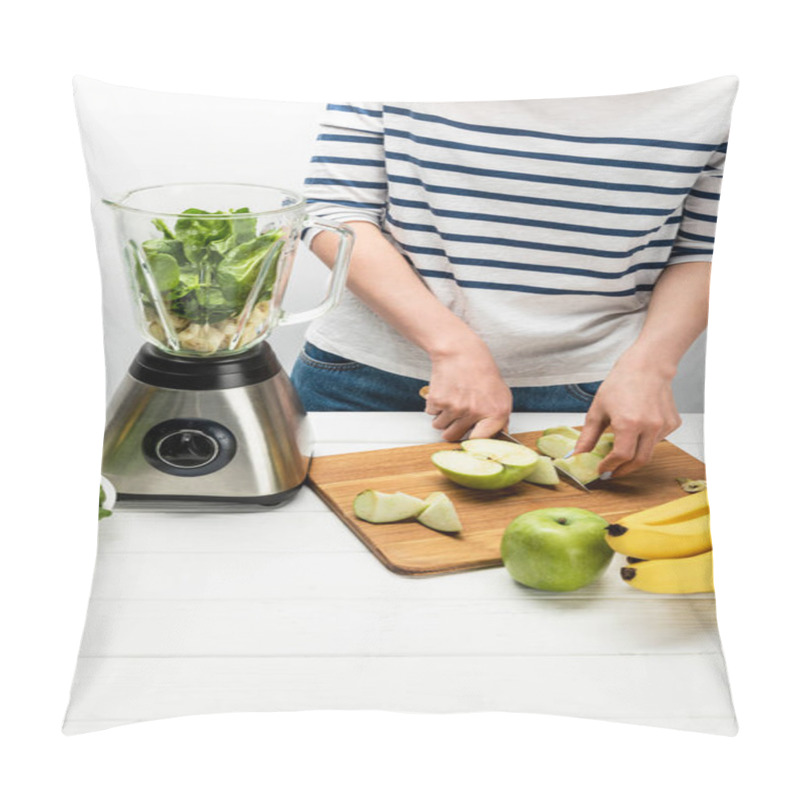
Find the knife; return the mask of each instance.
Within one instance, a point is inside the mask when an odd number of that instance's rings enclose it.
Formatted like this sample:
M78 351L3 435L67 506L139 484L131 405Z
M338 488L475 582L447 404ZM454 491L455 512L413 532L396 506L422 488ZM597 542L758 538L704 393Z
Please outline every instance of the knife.
M587 493L592 493L588 487L566 470L554 463L554 467L561 477L565 478L570 483L576 486ZM526 447L523 443L504 430L500 430L494 437L501 436L510 441ZM419 394L422 398L426 398L429 391L429 386L425 385L419 390ZM462 441L469 438L470 431L466 431L468 432L462 437Z
M591 494L591 490L584 484L569 472L561 467L554 463L554 467L561 477L567 479L567 482L571 483L582 490ZM494 436L501 436L510 441L528 447L506 431L501 430Z

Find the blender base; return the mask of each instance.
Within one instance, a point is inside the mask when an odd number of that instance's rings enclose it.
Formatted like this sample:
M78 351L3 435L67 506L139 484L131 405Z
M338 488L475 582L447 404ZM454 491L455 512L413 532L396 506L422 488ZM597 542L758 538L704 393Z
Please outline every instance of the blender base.
M105 434L102 473L114 486L121 504L181 509L217 508L222 504L267 508L282 505L294 496L306 478L311 458L312 438L308 420L297 393L268 345L264 343L238 356L199 359L172 356L147 344L141 349L111 403Z
M257 507L268 507L273 508L285 505L294 497L301 488L302 484L289 490L270 495L259 497L241 497L182 495L118 494L116 500L117 504L123 505L128 502L142 508L151 505L155 508L167 504L174 507L179 503L184 505L214 503L214 504L231 503L238 505Z

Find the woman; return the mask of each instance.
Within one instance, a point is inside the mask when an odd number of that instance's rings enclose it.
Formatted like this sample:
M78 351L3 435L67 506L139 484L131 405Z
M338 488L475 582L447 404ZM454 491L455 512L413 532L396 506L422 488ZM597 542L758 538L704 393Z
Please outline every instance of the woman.
M589 451L607 426L615 432L615 447L599 466L605 477L624 475L648 462L655 444L680 425L670 385L681 357L706 326L711 252L729 112L736 79L719 79L688 87L611 98L477 103L332 104L328 107L305 189L313 212L330 221L347 222L356 234L346 297L338 308L313 326L291 376L309 410L426 410L446 440L491 436L507 426L511 411L589 411L575 452ZM336 246L336 235L322 232L313 237L311 249L330 265ZM430 389L424 402L418 392L427 383Z

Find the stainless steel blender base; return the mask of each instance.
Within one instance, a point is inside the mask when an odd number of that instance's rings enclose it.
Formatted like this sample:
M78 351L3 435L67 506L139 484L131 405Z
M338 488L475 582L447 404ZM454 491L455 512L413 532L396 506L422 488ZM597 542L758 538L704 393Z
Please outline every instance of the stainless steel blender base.
M268 379L250 385L224 389L192 390L157 387L127 375L111 402L105 434L102 472L115 486L119 499L157 502L170 501L218 501L270 505L280 504L295 493L307 475L312 449L311 427L294 389L283 369Z

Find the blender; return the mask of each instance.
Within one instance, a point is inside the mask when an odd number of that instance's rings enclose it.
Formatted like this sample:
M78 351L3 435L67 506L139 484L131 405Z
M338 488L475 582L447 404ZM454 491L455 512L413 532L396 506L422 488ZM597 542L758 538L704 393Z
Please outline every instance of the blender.
M311 431L299 398L266 339L277 326L305 322L323 314L341 299L354 236L348 228L308 218L303 197L279 188L241 184L197 183L163 185L137 189L116 200L102 200L112 211L144 342L109 405L103 450L102 473L113 484L121 501L219 501L270 506L285 503L299 488L307 475L312 449ZM300 234L307 227L332 231L341 237L327 292L318 306L295 314L281 309Z

